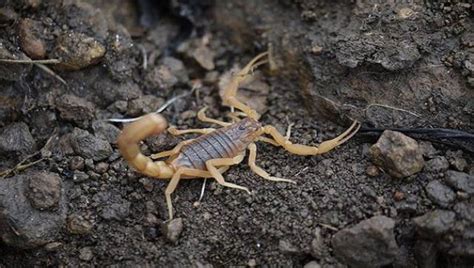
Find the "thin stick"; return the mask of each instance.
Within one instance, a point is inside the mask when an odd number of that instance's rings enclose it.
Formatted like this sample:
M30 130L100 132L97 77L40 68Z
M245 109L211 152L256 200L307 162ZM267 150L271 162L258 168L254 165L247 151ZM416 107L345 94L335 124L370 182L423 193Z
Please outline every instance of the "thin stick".
M10 63L27 64L57 64L61 62L60 60L56 59L37 60L33 60L29 59L25 60L5 59L0 59L0 62L6 63Z
M200 196L198 202L200 203L202 201L205 191L206 184L207 178L204 178L204 180L201 190Z
M198 84L196 86L195 84L191 90L191 91L181 94L170 99L164 104L155 111L155 113L160 113L164 111L168 107L179 99L183 98L191 94L197 89L201 87L201 86L202 85ZM113 122L126 123L133 122L143 117L144 116L139 116L141 117L129 118L123 118L121 119L117 118L111 119L107 119L108 122Z
M420 117L421 116L415 113L404 109L391 106L382 104L370 104L365 108L366 114L367 116L367 111L372 107L377 106L375 107L380 107L390 109L399 111L404 112L405 112L412 115L416 117Z
M24 164L26 161L39 154L43 149L48 148L48 147L53 139L57 137L57 135L53 134L48 140L44 146L41 149L34 153L29 155L18 163L13 168L0 172L0 177L4 177L16 171L21 171L26 169L44 160L49 159L47 158L42 158L38 160L34 161L30 163ZM57 131L55 129L55 131L53 133Z
M43 64L39 63L34 63L35 65L36 66L44 71L48 74L52 76L58 80L63 84L66 86L68 86L67 82L61 77L58 75L52 70Z

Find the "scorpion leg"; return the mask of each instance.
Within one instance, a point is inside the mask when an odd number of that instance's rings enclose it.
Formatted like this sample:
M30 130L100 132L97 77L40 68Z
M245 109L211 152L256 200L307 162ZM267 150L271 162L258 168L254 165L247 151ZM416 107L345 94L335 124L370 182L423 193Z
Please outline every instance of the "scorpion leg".
M209 172L201 170L189 168L185 168L181 167L182 168L178 168L171 178L170 182L167 187L165 191L165 197L166 199L169 216L169 220L173 219L173 208L172 204L171 195L175 190L182 176L203 177L203 178L210 177L212 176Z
M207 161L206 164L207 169L213 178L215 178L218 183L226 187L242 190L246 191L250 195L250 191L245 187L237 185L232 183L226 182L222 175L216 167L217 166L227 166L234 165L239 163L243 160L244 156L244 153L233 158L222 158L212 159Z
M269 61L266 59L262 59L263 57L268 56L268 52L265 52L258 55L254 58L241 70L234 76L229 84L224 91L223 97L223 104L230 107L234 107L242 111L250 117L256 120L258 120L260 116L256 111L240 101L236 98L237 92L239 85L246 77L248 75L256 68L260 65L267 63Z
M207 109L207 107L203 107L198 113L197 116L200 121L210 123L216 124L224 127L227 126L231 125L233 123L230 123L207 117L205 113L205 112Z
M165 157L179 153L182 147L187 144L188 144L195 139L193 139L189 140L183 141L179 143L171 150L165 151L158 153L150 155L150 158L155 159L157 159Z
M177 127L172 126L168 128L168 132L173 135L175 136L180 135L192 133L205 134L215 131L215 129L213 128L195 129L191 129L179 130L175 128Z
M277 143L283 147L288 151L294 154L301 155L316 155L325 153L344 143L357 133L360 127L360 122L355 121L345 132L333 139L326 141L322 142L319 147L309 146L298 144L293 144L277 131L276 128L270 125L263 127L264 133L271 135Z
M264 170L258 166L257 166L255 162L256 160L256 152L257 148L255 143L251 143L248 147L249 151L250 151L249 156L249 165L252 171L261 177L267 180L278 182L288 182L296 184L296 182L292 180L276 177L271 176Z

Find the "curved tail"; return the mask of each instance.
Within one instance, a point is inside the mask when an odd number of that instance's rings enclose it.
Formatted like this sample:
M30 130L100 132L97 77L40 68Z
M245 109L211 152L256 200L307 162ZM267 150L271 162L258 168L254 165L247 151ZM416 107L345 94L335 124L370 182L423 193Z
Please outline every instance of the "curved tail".
M174 172L172 168L162 161L155 162L150 158L141 153L139 145L139 142L150 136L159 134L166 130L168 126L167 120L161 115L152 113L144 116L138 120L124 127L117 140L118 147L124 159L134 168L145 175L157 178L170 178Z

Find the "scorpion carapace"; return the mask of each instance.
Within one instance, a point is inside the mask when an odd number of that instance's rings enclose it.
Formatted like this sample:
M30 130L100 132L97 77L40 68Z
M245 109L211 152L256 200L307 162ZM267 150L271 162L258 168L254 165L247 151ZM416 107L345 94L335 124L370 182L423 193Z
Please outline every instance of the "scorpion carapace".
M205 107L198 112L198 117L201 121L219 125L223 128L216 129L212 128L179 130L173 127L168 128L168 132L173 135L180 135L188 133L198 133L203 135L195 139L183 141L171 150L158 153L148 157L142 154L139 149L139 142L149 136L158 134L166 130L168 125L164 117L158 114L149 114L124 128L118 139L118 146L123 156L134 169L150 177L170 180L165 192L169 216L169 220L173 218L173 208L171 200L171 195L175 190L180 179L199 178L213 178L220 184L227 187L243 190L250 193L247 188L225 181L222 175L230 166L240 163L244 159L247 148L249 152L248 163L252 171L266 180L296 183L292 180L270 176L266 171L256 165L256 141L261 141L282 147L293 154L304 155L318 155L329 151L347 141L358 131L360 124L356 121L343 133L334 139L322 142L318 147L296 144L289 141L289 135L283 136L272 125L262 126L258 120L261 116L254 110L237 99L236 95L239 84L256 67L267 62L268 53L266 52L257 56L239 72L233 78L225 90L223 96L223 104L238 109L242 113L233 113L234 123L225 122L210 118L205 115ZM164 161L153 161L164 157L169 157ZM243 113L244 119L239 118Z

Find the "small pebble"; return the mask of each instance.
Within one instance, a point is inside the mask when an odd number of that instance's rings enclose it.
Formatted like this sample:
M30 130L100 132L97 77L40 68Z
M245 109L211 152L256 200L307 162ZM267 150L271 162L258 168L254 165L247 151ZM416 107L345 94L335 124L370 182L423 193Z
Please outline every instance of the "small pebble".
M89 261L93 258L93 254L91 249L89 247L85 247L79 250L79 259L83 260L84 261Z

